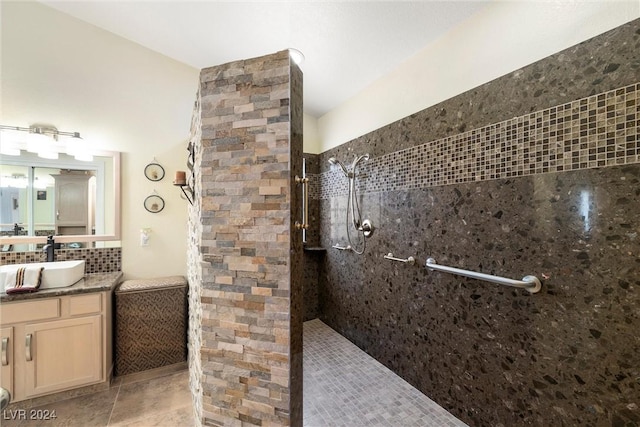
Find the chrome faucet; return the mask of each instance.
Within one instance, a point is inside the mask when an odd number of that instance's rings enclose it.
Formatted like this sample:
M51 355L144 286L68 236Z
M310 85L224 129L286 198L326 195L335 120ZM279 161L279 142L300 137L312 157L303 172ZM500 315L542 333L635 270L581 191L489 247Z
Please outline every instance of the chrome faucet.
M46 261L49 262L54 262L55 260L55 251L56 245L53 236L48 236L47 239L47 243L42 249L46 254ZM58 243L58 248L60 247Z

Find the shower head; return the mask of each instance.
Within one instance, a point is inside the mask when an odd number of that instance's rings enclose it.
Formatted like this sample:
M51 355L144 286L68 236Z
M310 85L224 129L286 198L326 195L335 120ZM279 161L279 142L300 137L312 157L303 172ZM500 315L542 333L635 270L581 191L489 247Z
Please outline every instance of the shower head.
M349 173L344 165L334 157L330 157L328 161L331 165L338 165L342 170L345 175L345 176L349 176Z
M368 161L370 157L368 153L363 155L362 155L355 158L352 164L351 168L355 173L355 167L363 160L364 160Z

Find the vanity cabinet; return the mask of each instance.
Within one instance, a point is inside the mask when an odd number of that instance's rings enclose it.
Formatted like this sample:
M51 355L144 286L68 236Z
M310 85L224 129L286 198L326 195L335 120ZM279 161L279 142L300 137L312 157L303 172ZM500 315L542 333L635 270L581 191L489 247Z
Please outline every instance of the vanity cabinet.
M112 363L111 330L111 303L110 292L96 292L90 293L7 303L3 303L1 316L2 322L2 336L9 338L6 354L8 360L6 366L3 352L2 379L2 386L12 392L12 402L107 381L110 375Z
M25 383L25 395L29 397L94 383L101 381L102 375L101 315L92 316L32 324L25 327L26 344Z

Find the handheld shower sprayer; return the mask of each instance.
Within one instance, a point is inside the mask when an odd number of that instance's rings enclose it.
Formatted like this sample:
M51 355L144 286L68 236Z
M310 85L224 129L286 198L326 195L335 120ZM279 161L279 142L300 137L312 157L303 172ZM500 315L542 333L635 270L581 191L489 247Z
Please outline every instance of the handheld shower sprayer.
M355 173L355 169L359 163L363 160L364 160L368 161L370 156L369 155L368 153L363 155L355 157L353 162L351 166L351 170Z
M373 232L373 226L369 219L362 221L359 207L357 199L355 182L356 176L356 169L362 160L369 160L369 154L365 154L360 156L356 156L352 162L350 170L341 162L334 157L329 158L328 161L331 165L338 165L349 181L346 217L346 226L347 236L351 250L359 254L364 253L365 247L365 237L370 237ZM349 221L349 214L353 222L353 227L363 235L362 242L362 248L359 252L351 240Z
M341 162L334 157L329 158L328 161L331 165L338 165L346 176L350 178L355 175L356 168L359 163L363 160L367 160L368 161L370 157L368 153L363 155L355 157L351 165L351 170L348 170L346 166Z
M335 157L331 157L328 161L331 165L338 165L342 170L345 175L345 176L349 177L349 172L346 168L342 162L338 161Z

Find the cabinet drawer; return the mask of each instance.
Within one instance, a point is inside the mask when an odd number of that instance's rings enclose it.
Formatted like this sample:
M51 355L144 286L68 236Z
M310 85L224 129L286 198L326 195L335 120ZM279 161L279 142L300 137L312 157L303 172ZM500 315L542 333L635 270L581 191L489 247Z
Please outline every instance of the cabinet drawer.
M29 322L56 318L60 316L60 298L48 298L44 299L25 302L6 303L2 304L2 308L0 316L0 323L3 325L24 322Z
M70 297L69 312L71 316L82 315L96 313L100 313L102 308L101 303L101 293L94 293L90 294Z

